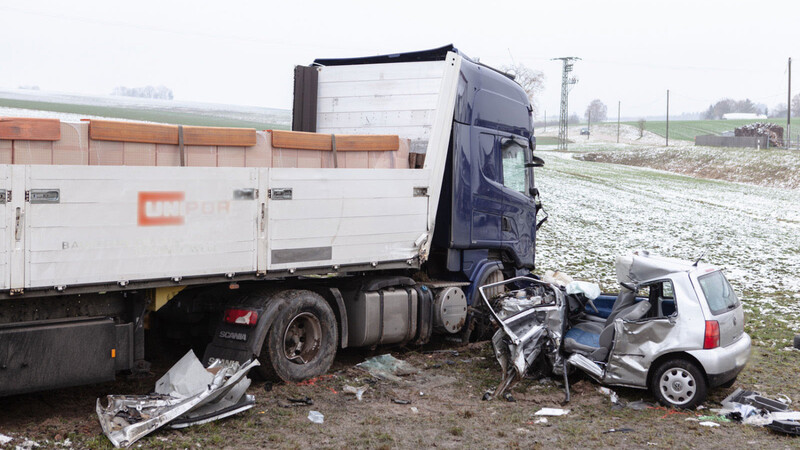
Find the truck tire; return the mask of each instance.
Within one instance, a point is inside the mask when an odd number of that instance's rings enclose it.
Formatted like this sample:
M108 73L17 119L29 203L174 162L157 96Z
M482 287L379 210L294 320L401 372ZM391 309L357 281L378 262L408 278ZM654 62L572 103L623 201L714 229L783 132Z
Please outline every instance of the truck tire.
M311 291L298 290L286 292L287 307L279 309L264 342L260 358L264 370L258 372L263 376L275 375L286 382L298 382L324 374L330 367L336 354L338 338L337 325L335 315L329 304L319 295Z
M707 389L705 378L701 371L692 362L682 359L672 359L664 362L658 366L651 380L651 391L661 404L668 407L683 409L693 409L699 405L706 399Z

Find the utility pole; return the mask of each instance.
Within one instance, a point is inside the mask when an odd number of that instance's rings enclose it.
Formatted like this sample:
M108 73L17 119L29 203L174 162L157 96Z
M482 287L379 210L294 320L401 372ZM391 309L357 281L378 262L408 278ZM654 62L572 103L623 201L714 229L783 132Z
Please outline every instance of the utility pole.
M790 148L791 135L790 132L791 104L791 56L788 60L788 82L787 105L787 116L786 139L786 149Z
M587 129L588 131L587 136L587 140L589 140L591 132L591 111L588 111L587 118Z
M667 91L667 98L666 117L666 146L669 146L669 88Z
M621 105L621 101L618 101L618 112L617 131L617 143L619 143L620 137L620 115Z
M559 58L554 58L551 60L559 60L563 61L562 78L561 103L560 108L559 133L558 150L567 150L567 135L568 113L568 100L569 86L574 84L578 81L574 78L569 78L569 74L572 70L574 60L581 60L577 57L563 57Z

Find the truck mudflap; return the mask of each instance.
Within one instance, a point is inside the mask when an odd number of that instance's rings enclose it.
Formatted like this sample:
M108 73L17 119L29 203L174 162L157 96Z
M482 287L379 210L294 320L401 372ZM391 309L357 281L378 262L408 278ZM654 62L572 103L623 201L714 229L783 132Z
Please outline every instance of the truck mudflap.
M561 290L554 286L529 277L517 277L479 287L480 295L494 318L500 326L492 339L495 355L503 370L503 378L491 396L501 396L521 380L542 355L553 373L563 372L566 380L566 368L560 351L566 303L565 297ZM489 289L499 286L507 286L515 289L503 293L498 297L489 299L486 294Z

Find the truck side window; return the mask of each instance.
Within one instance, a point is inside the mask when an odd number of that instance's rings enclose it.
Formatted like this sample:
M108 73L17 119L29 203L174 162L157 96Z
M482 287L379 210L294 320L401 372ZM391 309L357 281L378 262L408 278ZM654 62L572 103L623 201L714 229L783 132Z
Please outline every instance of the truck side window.
M486 178L493 181L500 182L502 181L502 174L499 160L498 159L496 151L497 138L494 134L480 133L480 139L481 159L480 163L481 171Z
M513 140L506 140L501 144L502 160L503 184L507 187L521 193L525 193L525 177L526 171L524 166L525 162L525 148Z

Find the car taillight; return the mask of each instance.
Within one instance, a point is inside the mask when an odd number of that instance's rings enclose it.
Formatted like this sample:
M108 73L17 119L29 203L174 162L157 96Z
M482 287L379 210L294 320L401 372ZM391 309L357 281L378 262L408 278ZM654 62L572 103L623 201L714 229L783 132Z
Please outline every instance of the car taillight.
M225 323L252 326L256 324L258 317L258 313L252 310L238 309L225 309L224 319Z
M704 349L711 349L719 347L720 338L720 334L719 325L718 321L705 321L705 326Z

